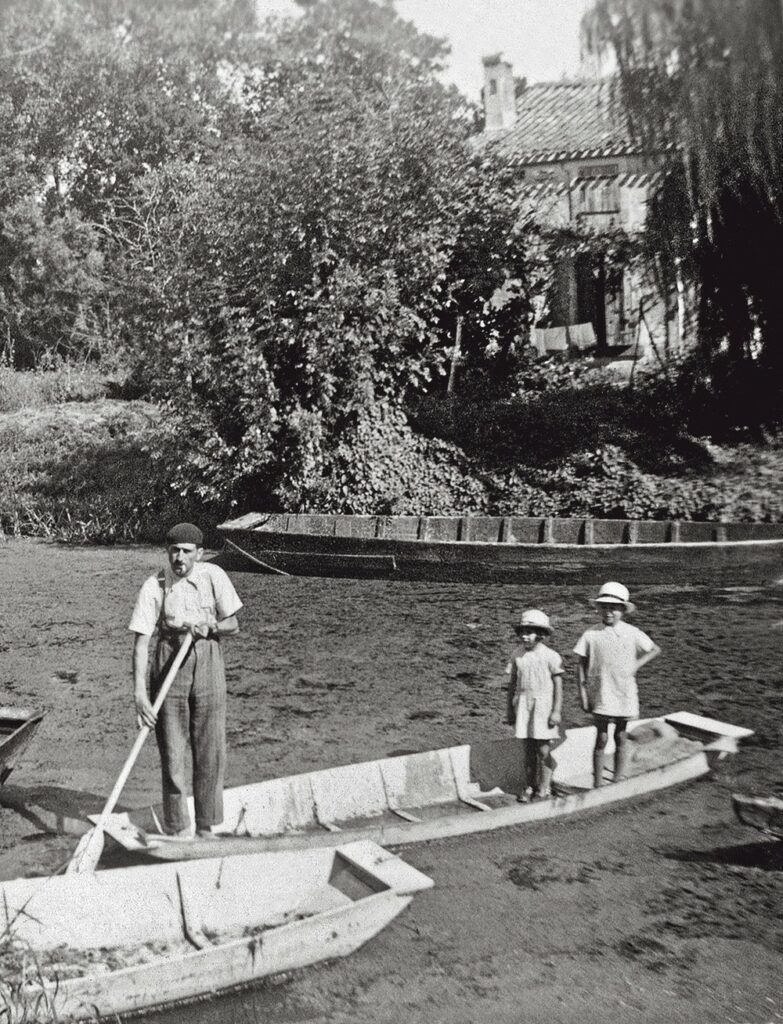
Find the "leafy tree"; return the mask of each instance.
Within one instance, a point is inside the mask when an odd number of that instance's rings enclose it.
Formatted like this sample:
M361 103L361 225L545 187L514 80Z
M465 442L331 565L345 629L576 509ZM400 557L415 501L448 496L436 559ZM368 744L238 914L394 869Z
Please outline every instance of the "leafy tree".
M358 0L331 0L310 6L300 20L284 26L268 59L244 70L233 124L239 126L220 158L201 168L168 234L179 239L166 293L157 296L160 314L146 322L160 324L152 348L156 387L189 422L190 452L173 474L186 486L195 478L204 482L203 497L231 494L235 499L297 506L318 503L326 476L339 474L353 435L365 441L376 403L400 403L412 389L429 387L448 357L455 314L466 315L478 330L490 295L511 274L522 275L526 250L509 175L490 160L472 156L466 144L471 119L460 97L435 78L443 48L396 18L392 8ZM188 373L182 374L183 338L187 339Z
M647 220L649 247L672 282L678 273L697 290L701 342L712 358L712 371L735 375L740 364L755 364L774 373L759 379L777 385L783 365L783 296L777 271L783 251L783 13L780 0L599 0L585 22L586 39L593 49L610 48L616 56L620 85L634 130L649 152L667 152L665 181Z
M48 346L59 329L74 350L83 322L123 344L139 380L167 409L160 449L174 483L204 499L307 505L324 499L323 479L340 473L357 437L366 449L379 404L399 408L408 392L435 386L448 359L456 315L465 317L469 347L477 360L490 330L505 345L526 313L527 230L519 227L512 176L497 162L469 151L472 112L456 91L440 83L445 46L397 17L392 4L360 0L321 0L305 5L301 17L257 26L249 0L225 0L207 5L179 0L37 0L25 19L26 1L12 0L0 14L7 49L0 63L0 131L8 142L8 185L0 184L0 243L22 267L49 237L59 243L58 275L67 286L46 291L55 274L42 274L40 295L17 276L0 297L0 313L19 339L49 302L50 324L32 353ZM513 306L502 315L487 307L492 291L509 278L517 280ZM19 202L28 215L26 236L14 211ZM389 444L390 431L379 427L378 444Z
M176 158L197 161L212 153L217 143L215 101L227 93L220 74L227 55L235 56L231 31L253 24L250 5L237 2L202 5L172 0L153 7L138 0L7 0L0 8L0 210L0 323L4 329L3 350L23 366L54 350L73 356L93 353L122 334L120 301L127 289L106 255L105 236L114 233L127 192L152 169Z
M102 315L104 298L103 261L94 229L72 209L51 219L34 199L23 198L5 207L0 235L0 348L7 362L19 366L36 366L46 356L82 359L100 353L105 347L105 320Z

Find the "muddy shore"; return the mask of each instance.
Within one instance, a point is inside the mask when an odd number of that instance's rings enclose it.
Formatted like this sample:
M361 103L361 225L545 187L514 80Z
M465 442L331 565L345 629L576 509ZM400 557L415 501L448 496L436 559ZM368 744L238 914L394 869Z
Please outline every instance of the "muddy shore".
M383 933L353 956L224 999L156 1014L160 1022L322 1022L326 1024L422 1024L603 1021L764 1022L783 1020L780 910L783 893L783 847L733 820L730 792L783 793L780 752L783 735L783 588L720 590L648 587L635 592L638 622L664 650L639 679L644 714L687 708L757 730L743 750L702 781L611 811L472 837L411 846L400 852L436 883ZM554 646L566 657L581 631L594 620L589 593L580 588L439 585L292 579L234 573L235 584L245 602L241 636L229 645L228 785L314 768L506 734L502 668L514 642L511 626L523 606L542 606L555 620ZM135 736L127 623L136 588L160 563L160 553L148 548L77 548L13 540L0 545L4 586L0 606L0 703L44 708L45 723L9 782L20 787L55 786L107 795ZM66 858L75 840L47 835L12 811L0 809L0 878L50 871ZM158 793L158 755L148 743L123 795L128 805L146 802ZM564 708L565 726L586 723L569 678Z

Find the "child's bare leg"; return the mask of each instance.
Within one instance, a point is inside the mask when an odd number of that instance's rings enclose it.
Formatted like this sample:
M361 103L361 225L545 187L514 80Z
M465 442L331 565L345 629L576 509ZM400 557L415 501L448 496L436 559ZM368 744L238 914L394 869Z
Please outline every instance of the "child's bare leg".
M603 783L603 776L605 756L605 750L608 739L609 719L597 715L594 716L597 731L596 740L593 757L593 767L594 787L600 787Z
M529 790L536 785L537 773L537 745L535 741L531 739L524 739L525 755L524 778L521 784L517 797L518 802L529 802Z
M548 798L551 794L551 787L553 768L553 763L550 752L550 743L547 741L543 741L537 744L538 750L538 773L536 781L536 796L539 798Z
M617 718L615 722L614 736L616 749L615 760L614 781L626 778L628 774L630 751L628 744L626 728L627 724L627 719Z

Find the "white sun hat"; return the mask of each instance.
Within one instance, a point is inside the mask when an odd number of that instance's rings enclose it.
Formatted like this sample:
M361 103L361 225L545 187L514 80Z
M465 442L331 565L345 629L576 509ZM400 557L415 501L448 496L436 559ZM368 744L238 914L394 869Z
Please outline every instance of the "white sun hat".
M544 612L536 609L527 609L523 612L518 628L530 627L550 633L552 631L549 618Z
M596 599L596 603L601 604L622 604L627 612L634 612L635 606L630 600L630 595L628 590L622 583L610 581L606 583L602 586Z

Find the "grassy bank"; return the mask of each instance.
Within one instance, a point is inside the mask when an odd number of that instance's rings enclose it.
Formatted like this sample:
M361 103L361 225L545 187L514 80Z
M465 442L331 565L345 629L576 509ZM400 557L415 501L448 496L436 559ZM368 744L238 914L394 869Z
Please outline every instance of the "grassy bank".
M127 402L103 398L88 402L80 401L34 406L0 414L0 450L4 451L0 471L0 530L7 534L43 537L72 542L105 543L160 539L160 523L189 510L159 475L147 449L154 436L158 416L156 408L144 402Z
M408 424L398 415L393 424L371 431L360 449L353 449L350 486L331 487L335 503L326 502L323 509L389 513L462 513L783 521L783 441L775 439L760 443L716 443L707 439L659 434L648 424L640 428L619 409L617 395L605 391L503 402L437 402L419 408ZM0 528L5 534L44 537L85 544L160 540L163 524L177 518L197 518L212 524L230 513L229 507L198 508L169 485L162 463L153 457L161 413L152 403L106 398L105 383L2 371L0 382Z

